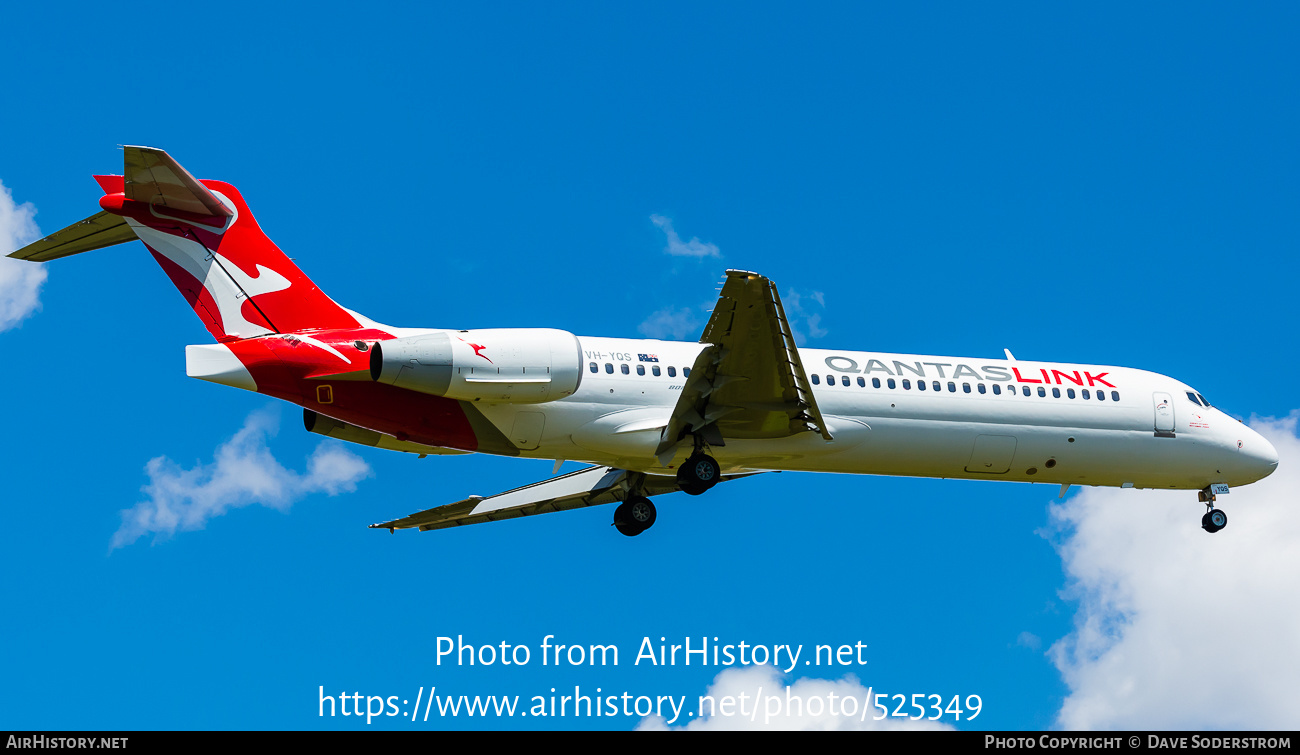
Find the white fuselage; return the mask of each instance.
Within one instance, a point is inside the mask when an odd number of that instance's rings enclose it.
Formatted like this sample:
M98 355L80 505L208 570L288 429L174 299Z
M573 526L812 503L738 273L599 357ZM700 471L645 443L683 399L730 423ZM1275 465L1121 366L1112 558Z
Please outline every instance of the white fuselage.
M1261 479L1275 469L1278 455L1268 441L1237 420L1194 399L1195 391L1184 383L1156 373L1122 367L804 349L798 350L818 405L834 440L809 432L778 439L731 439L710 449L725 472L785 470L1003 480L1149 488L1199 489L1216 482L1239 486ZM481 412L507 435L524 411L534 438L520 450L525 457L582 461L668 475L691 449L687 442L667 468L655 460L654 449L685 382L685 373L705 346L695 343L580 337L583 360L579 390L562 400L525 406L480 404Z

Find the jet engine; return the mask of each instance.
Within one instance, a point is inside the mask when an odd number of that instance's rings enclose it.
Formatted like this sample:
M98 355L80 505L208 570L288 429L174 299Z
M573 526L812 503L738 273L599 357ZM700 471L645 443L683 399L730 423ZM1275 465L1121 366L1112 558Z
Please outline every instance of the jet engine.
M572 333L551 329L484 329L467 331L445 331L402 337L375 343L371 351L370 370L372 379L404 389L460 400L496 403L540 403L560 399L575 392L581 378L581 353L579 341Z

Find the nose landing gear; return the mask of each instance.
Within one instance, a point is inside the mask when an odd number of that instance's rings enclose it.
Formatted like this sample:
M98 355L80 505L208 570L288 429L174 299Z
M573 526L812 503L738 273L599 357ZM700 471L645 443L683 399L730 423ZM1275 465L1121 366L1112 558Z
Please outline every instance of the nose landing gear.
M1202 528L1211 533L1217 532L1225 527L1227 522L1226 514L1222 510L1210 508L1202 518Z
M1199 500L1207 505L1207 511L1202 518L1202 528L1209 533L1215 533L1226 527L1227 517L1225 512L1214 507L1216 500L1215 485L1210 485L1199 492ZM1223 488L1225 492L1227 487L1225 484Z

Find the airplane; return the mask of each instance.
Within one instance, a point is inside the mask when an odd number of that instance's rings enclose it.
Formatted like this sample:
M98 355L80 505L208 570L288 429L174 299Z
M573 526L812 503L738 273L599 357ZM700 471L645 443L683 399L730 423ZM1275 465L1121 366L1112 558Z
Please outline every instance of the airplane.
M385 326L334 303L263 233L238 190L226 182L196 179L160 148L125 146L123 175L98 175L101 211L8 255L18 259L43 262L140 239L217 342L185 346L187 376L272 396L303 406L305 430L351 443L425 456L477 453L555 460L554 475L567 460L592 466L514 490L459 501L370 526L377 529L426 531L614 503L613 524L622 535L639 536L658 519L652 497L679 491L698 496L719 483L771 470L1058 483L1063 497L1072 485L1199 491L1204 531L1219 532L1228 521L1216 498L1274 472L1279 454L1264 437L1216 408L1189 384L1152 372L1121 367L1017 360L935 356L798 348L775 284L758 273L727 269L715 308L697 343L581 336L547 327L469 330Z

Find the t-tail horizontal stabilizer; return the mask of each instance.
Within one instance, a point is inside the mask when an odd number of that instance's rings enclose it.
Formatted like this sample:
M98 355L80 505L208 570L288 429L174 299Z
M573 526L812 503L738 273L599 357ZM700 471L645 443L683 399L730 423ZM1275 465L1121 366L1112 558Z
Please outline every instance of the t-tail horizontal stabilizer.
M104 193L100 203L104 210L51 234L8 255L14 258L35 262L44 262L136 240L137 235L126 220L128 205L137 206L157 217L170 217L217 228L223 227L234 212L210 190L197 180L162 149L128 145L124 150L124 175L94 176Z
M44 262L136 240L137 236L123 217L103 211L62 229L7 255L13 258L35 262Z

